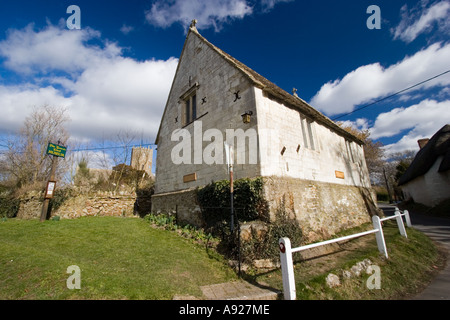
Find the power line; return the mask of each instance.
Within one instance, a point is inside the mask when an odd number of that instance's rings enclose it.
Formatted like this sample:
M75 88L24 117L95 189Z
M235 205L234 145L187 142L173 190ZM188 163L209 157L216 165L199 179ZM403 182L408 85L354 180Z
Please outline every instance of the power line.
M74 149L72 150L68 148L67 151L75 152L86 151L97 151L102 150L121 149L139 147L150 146L154 146L157 144L151 143L149 144L129 145L117 146L103 147L99 147L80 149ZM0 150L0 154L5 153L6 153L10 150ZM16 153L26 153L23 151L19 151Z
M382 101L386 100L413 88L421 85L425 83L441 76L450 72L450 69L446 71L441 73L437 75L425 80L418 83L409 87L394 93L388 96L358 108L352 111L331 119L332 120L334 121L343 117L349 115L366 108Z
M130 148L145 146L152 146L157 145L152 143L150 144L144 144L134 145L126 146L128 145L120 146L104 147L100 147L81 149L76 149L70 150L71 152L90 151L107 150L111 149Z

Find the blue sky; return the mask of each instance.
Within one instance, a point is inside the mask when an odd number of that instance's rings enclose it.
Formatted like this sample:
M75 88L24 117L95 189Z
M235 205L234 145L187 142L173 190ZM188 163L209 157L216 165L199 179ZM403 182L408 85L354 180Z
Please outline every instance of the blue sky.
M417 151L417 139L429 137L450 121L450 72L402 94L360 110L355 110L450 69L450 0L348 1L228 0L164 1L156 0L108 1L104 0L88 1L1 1L0 9L0 134L16 132L33 106L48 104L66 106L72 120L69 127L73 139L95 145L104 137L115 135L120 128L136 130L145 143L153 143L190 21L196 17L199 32L216 45L290 93L295 86L299 96L332 119L336 118L360 129L370 129L374 141L381 141L389 153L411 149ZM80 30L69 30L65 21L71 16L66 11L70 5L78 5L81 11ZM380 7L381 29L368 29L366 22L372 14L366 12L370 4Z

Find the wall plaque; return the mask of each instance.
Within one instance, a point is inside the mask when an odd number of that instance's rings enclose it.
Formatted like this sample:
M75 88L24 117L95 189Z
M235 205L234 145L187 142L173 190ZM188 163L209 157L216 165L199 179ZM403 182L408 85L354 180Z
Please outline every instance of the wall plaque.
M346 178L344 176L344 172L339 171L335 171L335 174L336 178L342 179Z
M191 173L193 174L190 174L183 176L183 182L185 183L190 182L198 180L197 179L196 173Z

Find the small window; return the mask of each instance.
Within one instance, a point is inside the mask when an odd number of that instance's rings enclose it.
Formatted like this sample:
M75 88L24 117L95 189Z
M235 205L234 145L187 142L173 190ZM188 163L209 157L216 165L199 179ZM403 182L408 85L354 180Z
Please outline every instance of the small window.
M315 150L315 146L314 141L312 129L312 121L308 120L307 120L308 136L309 134L310 149Z
M352 148L352 142L348 140L345 140L346 146L347 151L349 160L354 163L355 161Z
M197 115L197 103L196 94L193 94L185 99L184 103L183 114L183 121L182 126L186 125L192 122L196 119Z
M300 117L301 127L302 131L302 135L305 148L308 148L308 144L306 132L305 127L305 123L306 119L302 117Z
M181 105L181 112L182 120L181 122L182 126L185 126L197 119L197 98L196 94L198 90L199 86L198 82L195 82L184 94L180 96L179 102Z
M305 148L312 149L310 150L315 150L316 148L315 149L314 135L312 125L313 127L313 121L310 120L302 116L300 116L301 127L304 144Z

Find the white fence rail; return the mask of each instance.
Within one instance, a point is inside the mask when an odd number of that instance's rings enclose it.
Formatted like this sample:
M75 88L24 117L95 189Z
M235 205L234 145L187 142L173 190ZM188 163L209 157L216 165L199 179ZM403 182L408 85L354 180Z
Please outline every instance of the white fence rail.
M400 234L405 237L407 238L407 235L405 227L403 221L403 215L405 218L406 224L408 227L412 227L410 217L408 210L404 210L402 214L399 209L396 206L395 210L395 214L393 216L389 216L384 218L381 218L380 221L383 221L391 219L396 219Z
M316 243L311 244L295 248L292 248L289 238L282 238L279 240L280 256L282 273L284 297L285 300L296 300L296 292L294 275L292 253L293 253L329 244L347 240L375 233L378 250L388 258L388 256L382 228L382 221L392 219L396 219L400 234L405 237L407 236L402 217L404 215L408 227L411 227L411 223L408 210L405 210L403 215L398 208L395 208L395 215L380 219L377 215L372 217L373 229L371 230L351 235Z

